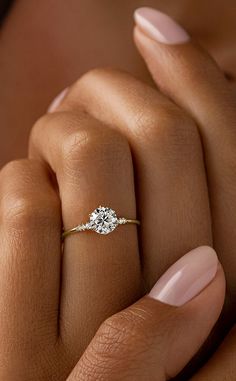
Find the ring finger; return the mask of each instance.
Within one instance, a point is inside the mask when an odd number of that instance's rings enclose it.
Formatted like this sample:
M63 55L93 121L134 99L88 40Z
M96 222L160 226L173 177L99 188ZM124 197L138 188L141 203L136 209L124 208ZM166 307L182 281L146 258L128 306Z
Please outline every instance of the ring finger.
M68 110L78 104L96 118L107 124L113 124L129 141L133 155L135 171L137 204L142 224L140 229L141 237L143 270L148 289L152 286L158 277L184 253L198 246L211 244L211 231L210 214L204 164L201 144L196 125L183 111L163 95L128 74L115 70L96 69L86 74L74 85L64 101L59 107L60 110Z
M134 188L132 159L128 143L119 133L97 121L77 108L70 112L47 115L36 124L31 135L30 155L34 157L40 157L48 163L56 175L62 202L62 211L64 227L69 229L88 221L88 214L100 205L107 206L115 210L120 217L136 218L136 208ZM65 240L62 279L60 324L61 336L65 343L71 348L82 351L96 331L101 322L107 317L129 304L140 295L140 272L137 233L136 226L127 225L119 227L110 235L103 236L90 232L83 232L69 236Z

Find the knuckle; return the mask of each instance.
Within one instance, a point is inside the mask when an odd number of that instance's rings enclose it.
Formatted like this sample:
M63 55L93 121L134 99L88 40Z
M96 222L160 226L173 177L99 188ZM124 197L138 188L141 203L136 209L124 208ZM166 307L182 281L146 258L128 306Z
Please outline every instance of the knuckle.
M159 106L157 107L154 105L148 109L140 110L137 114L135 122L137 134L142 139L144 139L152 144L156 144L160 143L160 145L167 144L170 146L175 145L187 145L192 143L199 139L197 127L192 119L176 107L171 105Z
M14 228L16 230L27 229L25 228L31 229L33 225L37 222L37 224L46 224L49 217L47 205L39 201L39 199L35 200L28 198L21 192L17 192L6 194L2 200L1 205L1 215L3 223L10 228Z
M11 178L16 173L20 172L25 166L26 165L24 165L26 161L25 159L20 159L22 160L14 160L9 162L1 169L0 174L1 181L2 181L7 178Z
M41 135L42 133L42 129L49 125L48 124L49 120L50 120L57 117L57 115L51 114L46 114L42 116L34 123L34 124L31 130L29 140L30 145L34 145L35 143Z
M9 228L20 229L31 228L33 224L46 224L58 214L60 203L59 199L55 191L50 187L41 187L43 180L43 176L41 180L42 168L41 162L37 162L32 160L23 159L10 162L2 169L0 176L1 193L0 206L0 214L3 225L5 225Z
M111 165L116 161L126 160L129 153L129 146L127 141L118 133L111 131L107 127L103 128L80 130L68 136L63 143L62 150L62 156L63 166L65 170L74 173L75 171L78 175L78 170L83 170L96 160L96 166L102 165L103 166Z
M88 84L92 81L93 84L95 80L96 81L99 80L99 81L104 79L106 76L110 74L113 75L119 72L119 70L113 68L107 67L101 67L97 68L94 68L85 73L76 83L79 87L82 84Z
M72 133L66 136L65 140L62 143L62 148L61 146L62 154L62 159L65 165L68 166L72 167L77 164L81 157L85 155L88 150L89 145L90 147L91 141L90 132L89 132L85 130L79 130L77 131Z
M1 212L3 223L9 227L20 228L27 226L32 220L32 206L26 198L22 195L15 193L6 194L3 199L1 205Z
M29 143L30 151L34 152L35 149L37 152L42 150L42 144L45 144L46 140L50 145L56 145L57 138L64 139L64 138L70 129L77 129L81 121L78 116L71 112L67 110L48 114L44 115L37 120L31 129ZM54 140L51 141L51 137L54 137Z
M52 113L50 114L46 114L42 116L37 120L36 121L31 129L29 139L29 153L33 154L37 153L37 156L41 156L42 149L42 145L46 143L45 142L46 140L48 144L50 144L50 140L51 132L57 129L61 122L61 115L57 113Z

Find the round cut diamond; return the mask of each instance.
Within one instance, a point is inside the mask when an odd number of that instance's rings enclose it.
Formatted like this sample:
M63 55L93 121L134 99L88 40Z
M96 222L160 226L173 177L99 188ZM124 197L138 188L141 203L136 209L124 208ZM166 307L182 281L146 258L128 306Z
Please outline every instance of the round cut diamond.
M90 218L90 227L95 231L100 234L107 234L111 232L117 227L118 223L118 219L116 215L115 211L107 207L104 207L100 206L91 213Z

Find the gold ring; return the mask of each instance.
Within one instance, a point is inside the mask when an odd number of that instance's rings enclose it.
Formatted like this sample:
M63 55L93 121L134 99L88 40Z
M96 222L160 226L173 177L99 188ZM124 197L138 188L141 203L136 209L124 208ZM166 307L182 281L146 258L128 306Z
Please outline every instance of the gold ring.
M140 221L135 219L119 218L117 217L116 213L112 208L100 206L94 210L89 216L90 218L89 222L85 223L86 224L81 224L69 230L64 231L62 235L62 239L63 239L72 234L87 231L93 231L99 234L106 235L110 233L116 229L119 225L132 224L140 225Z

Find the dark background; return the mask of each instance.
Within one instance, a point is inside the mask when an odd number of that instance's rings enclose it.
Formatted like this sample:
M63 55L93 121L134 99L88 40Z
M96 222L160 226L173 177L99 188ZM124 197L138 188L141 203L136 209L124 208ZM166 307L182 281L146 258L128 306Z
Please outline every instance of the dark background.
M0 22L1 24L3 20L10 7L13 2L13 0L0 0Z

